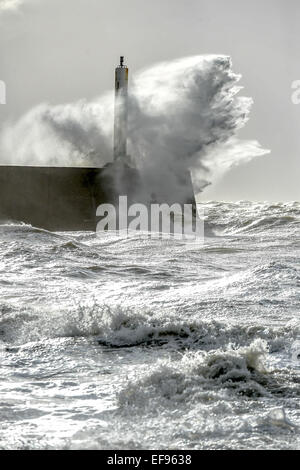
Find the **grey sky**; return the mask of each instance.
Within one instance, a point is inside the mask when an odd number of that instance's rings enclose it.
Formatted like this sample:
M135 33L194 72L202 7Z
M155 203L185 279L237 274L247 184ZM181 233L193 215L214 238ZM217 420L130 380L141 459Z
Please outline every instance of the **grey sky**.
M224 179L206 192L204 197L210 199L237 200L241 199L262 200L299 200L300 158L300 105L293 105L291 99L291 85L294 80L300 80L300 4L299 0L154 0L150 2L139 0L30 0L24 0L17 9L0 13L0 79L7 83L7 106L0 105L0 122L17 118L35 105L45 101L54 104L73 101L83 97L90 99L112 87L114 67L120 54L125 54L132 74L137 70L162 60L203 53L219 53L231 55L235 71L243 75L244 95L253 97L254 103L250 121L241 134L242 137L259 140L263 147L271 149L271 154L231 170Z

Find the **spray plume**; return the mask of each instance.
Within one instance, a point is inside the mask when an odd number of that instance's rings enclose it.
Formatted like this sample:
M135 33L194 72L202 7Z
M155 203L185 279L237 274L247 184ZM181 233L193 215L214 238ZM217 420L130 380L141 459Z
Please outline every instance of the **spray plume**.
M247 122L253 99L237 96L241 88L238 84L241 77L232 71L230 57L213 55L189 57L159 64L138 73L133 81L129 98L128 149L133 159L147 182L153 187L163 185L167 174L169 187L173 185L171 175L178 175L191 168L196 191L200 191L205 185L219 177L232 166L267 153L255 140L242 140L237 137L238 132ZM112 159L113 123L113 93L108 93L90 103L82 100L76 103L56 106L42 104L30 111L15 124L5 125L0 136L1 163L16 164L64 166L101 166Z

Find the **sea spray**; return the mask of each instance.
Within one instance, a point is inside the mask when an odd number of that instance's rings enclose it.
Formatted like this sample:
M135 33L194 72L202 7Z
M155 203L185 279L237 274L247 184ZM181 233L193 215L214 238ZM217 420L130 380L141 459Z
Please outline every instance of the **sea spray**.
M237 85L241 77L232 71L230 58L222 55L205 55L184 58L155 65L136 74L131 85L129 101L129 128L128 143L129 153L144 177L145 184L149 184L155 193L155 185L162 186L168 173L168 192L172 191L172 173L174 177L174 188L178 189L178 177L189 167L192 171L196 191L200 190L232 166L267 153L255 140L240 140L237 136L238 131L247 123L252 103L252 99L238 96L241 87ZM113 93L107 93L90 102L83 100L70 104L52 106L44 103L31 110L16 123L6 123L0 137L1 163L29 165L102 166L112 159L113 115Z
M241 88L238 84L241 77L233 72L230 56L203 55L184 58L156 65L139 73L134 81L131 100L130 123L129 121L131 153L151 186L164 186L167 174L169 186L171 184L170 173L181 176L188 167L192 170L195 189L200 190L211 181L223 174L227 169L244 161L267 153L257 142L237 139L237 133L247 122L253 99L237 96ZM174 179L174 191L177 191L177 179ZM168 191L173 190L168 186Z
M164 359L160 361L149 370L139 370L133 374L119 395L119 403L123 406L127 405L144 408L148 405L155 408L168 401L171 406L177 406L178 402L192 402L206 398L208 392L217 392L224 389L246 396L268 396L268 392L260 383L260 375L268 373L265 364L265 357L268 351L267 344L259 338L248 346L235 349L229 344L226 349L207 352L185 352L180 360Z

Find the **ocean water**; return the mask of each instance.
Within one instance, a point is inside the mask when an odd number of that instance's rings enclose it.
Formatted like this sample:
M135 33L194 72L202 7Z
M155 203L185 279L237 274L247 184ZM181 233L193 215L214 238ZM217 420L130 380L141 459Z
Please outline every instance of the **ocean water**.
M300 203L209 203L202 204L208 234L203 245L190 241L149 239L145 234L131 234L128 238L111 233L52 233L23 225L0 225L0 348L1 370L0 393L0 449L300 449L300 345L299 322L300 296Z

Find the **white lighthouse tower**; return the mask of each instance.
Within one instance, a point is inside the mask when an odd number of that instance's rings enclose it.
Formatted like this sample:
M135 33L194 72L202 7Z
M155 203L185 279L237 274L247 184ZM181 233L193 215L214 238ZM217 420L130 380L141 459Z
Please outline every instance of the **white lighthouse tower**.
M127 155L127 131L128 109L128 69L126 65L124 65L124 57L120 56L120 65L115 70L115 106L114 129L114 160L119 161L121 160L128 163L129 158Z

